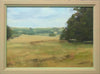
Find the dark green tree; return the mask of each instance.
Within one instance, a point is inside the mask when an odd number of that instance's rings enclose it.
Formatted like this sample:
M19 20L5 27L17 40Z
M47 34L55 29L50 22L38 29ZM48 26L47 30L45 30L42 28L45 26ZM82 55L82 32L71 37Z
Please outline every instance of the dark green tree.
M34 32L32 28L29 28L29 30L27 32L28 35L34 35Z
M57 35L53 32L49 33L49 36L55 36Z
M67 28L64 28L61 34L60 39L61 40L66 40L67 38Z
M67 27L66 35L64 36L66 40L75 39L79 41L93 41L93 8L91 7L77 7L79 8L74 8L74 10L78 11L70 17L72 18L68 18L70 19L67 21L68 26ZM63 32L62 32L63 34L65 33Z
M12 35L12 31L8 25L7 28L7 41L10 37L11 38Z

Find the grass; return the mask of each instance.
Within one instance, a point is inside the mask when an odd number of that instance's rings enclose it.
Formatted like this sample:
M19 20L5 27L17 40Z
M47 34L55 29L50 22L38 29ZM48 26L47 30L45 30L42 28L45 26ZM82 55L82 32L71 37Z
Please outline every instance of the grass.
M34 36L28 35L20 35L22 36L12 39L8 40L7 43L7 67L93 67L93 44L74 43L70 43L66 41L60 41L58 36L56 37L41 36L37 36L33 35Z

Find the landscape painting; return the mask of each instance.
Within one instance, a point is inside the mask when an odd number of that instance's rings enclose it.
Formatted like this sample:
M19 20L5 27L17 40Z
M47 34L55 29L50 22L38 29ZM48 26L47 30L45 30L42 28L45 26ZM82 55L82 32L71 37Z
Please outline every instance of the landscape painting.
M47 67L49 68L54 67L54 68L61 67L63 68L68 67L93 67L93 7L7 7L7 28L6 26L7 45L6 49L7 53L7 61L6 66L9 67L34 67L32 68Z

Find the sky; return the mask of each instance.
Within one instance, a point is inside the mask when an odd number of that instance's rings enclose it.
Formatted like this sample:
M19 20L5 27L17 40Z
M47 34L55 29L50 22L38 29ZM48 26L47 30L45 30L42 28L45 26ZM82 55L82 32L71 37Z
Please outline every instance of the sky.
M65 27L67 26L66 22L72 15L73 14L77 11L73 10L73 8L61 7L7 7L7 25L11 27L20 27L35 28L45 28L60 27Z

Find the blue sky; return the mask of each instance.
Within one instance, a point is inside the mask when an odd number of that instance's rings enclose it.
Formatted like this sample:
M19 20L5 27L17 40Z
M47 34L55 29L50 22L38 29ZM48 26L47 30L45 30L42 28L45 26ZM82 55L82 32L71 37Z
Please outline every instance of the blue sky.
M7 25L11 27L26 27L31 28L29 27L34 28L42 28L57 27L64 27L66 26L66 22L71 16L71 15L75 13L76 11L73 10L73 8L61 7L8 7L7 10Z

